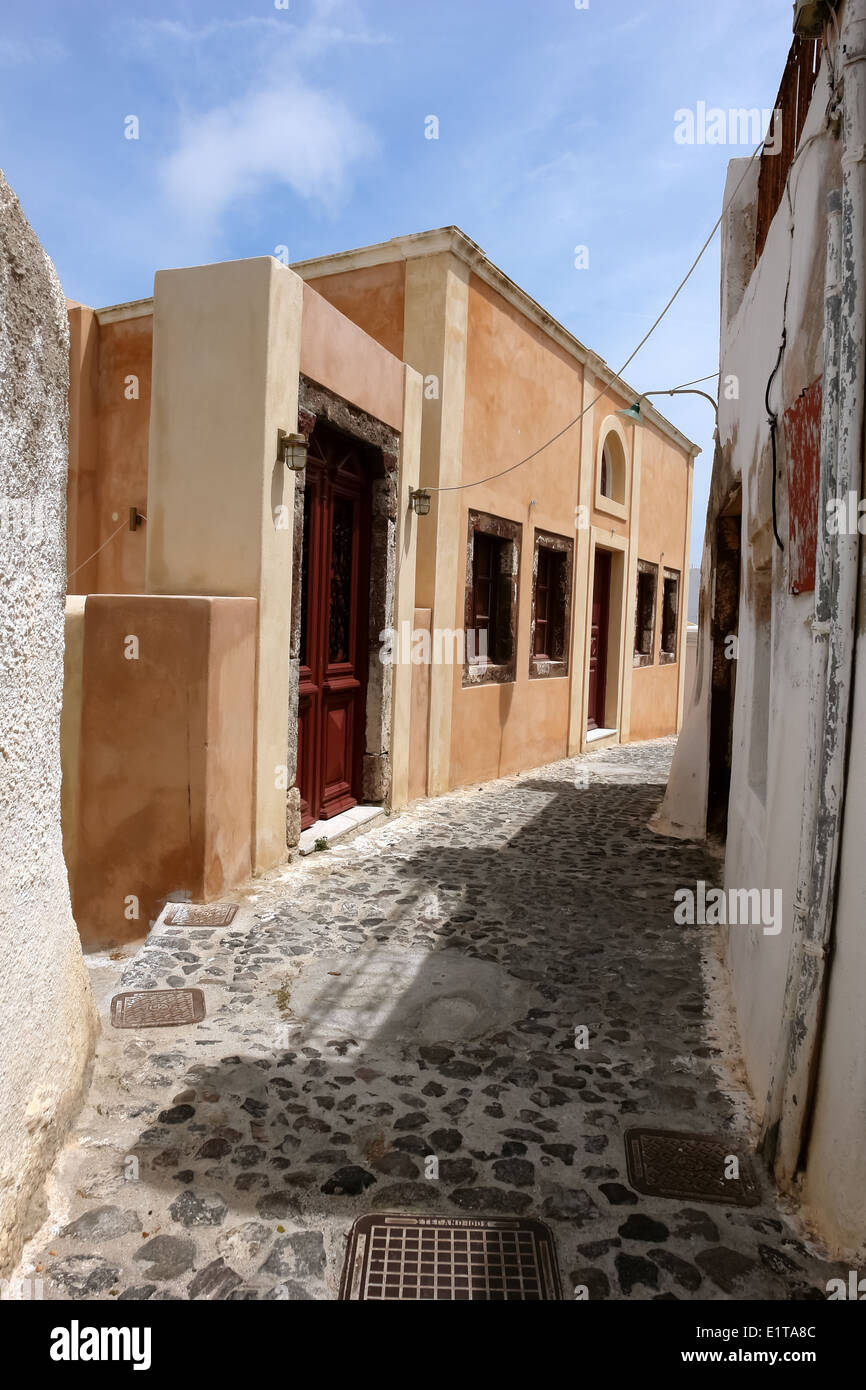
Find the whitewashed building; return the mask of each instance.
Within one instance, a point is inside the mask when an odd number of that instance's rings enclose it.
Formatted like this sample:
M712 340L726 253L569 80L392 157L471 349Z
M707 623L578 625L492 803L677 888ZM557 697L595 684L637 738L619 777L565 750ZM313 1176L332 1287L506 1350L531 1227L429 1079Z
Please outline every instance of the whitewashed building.
M776 105L783 112L780 148L730 165L722 234L722 308L719 425L702 563L696 679L657 828L684 837L716 836L723 841L725 888L782 891L783 929L772 935L761 921L727 928L726 954L744 1059L761 1117L763 1152L781 1186L799 1194L809 1221L837 1252L855 1255L866 1243L866 941L866 663L866 599L862 532L866 530L863 470L866 224L866 0L795 6L797 32Z

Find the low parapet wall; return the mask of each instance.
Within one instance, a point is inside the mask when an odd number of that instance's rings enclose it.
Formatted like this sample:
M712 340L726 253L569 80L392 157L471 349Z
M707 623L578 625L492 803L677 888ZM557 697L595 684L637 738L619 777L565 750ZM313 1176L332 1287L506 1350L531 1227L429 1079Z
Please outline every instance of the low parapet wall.
M73 705L65 711L64 772L71 782L65 799L67 844L75 847L70 873L74 914L85 945L100 945L141 938L170 895L208 902L249 877L251 871L254 687L256 602L248 598L129 595L90 595L85 602L83 643L69 643L69 663L81 650L80 715L76 729ZM67 690L76 690L75 673L67 671Z

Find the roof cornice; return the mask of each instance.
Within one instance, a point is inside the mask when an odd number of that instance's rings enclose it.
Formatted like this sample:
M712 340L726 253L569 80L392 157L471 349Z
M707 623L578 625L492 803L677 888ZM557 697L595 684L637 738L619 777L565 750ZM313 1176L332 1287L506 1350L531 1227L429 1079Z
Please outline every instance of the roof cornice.
M489 259L482 249L457 226L447 227L396 237L388 241L293 263L291 269L307 282L356 269L449 253L454 256L588 370L604 389L613 389L627 405L640 398L642 419L655 427L693 460L702 451L649 402L620 378L601 356L588 348ZM94 310L100 324L147 316L153 313L153 301L151 297Z
M588 348L489 259L482 249L455 225L424 232L394 238L386 242L293 263L291 268L306 281L357 269L446 253L452 254L586 368L605 389L613 388L626 404L641 398L641 413L645 422L650 423L693 459L702 451L648 401L643 401L639 393L621 380L603 358Z
M95 310L99 325L147 316L153 314L153 297L136 300Z

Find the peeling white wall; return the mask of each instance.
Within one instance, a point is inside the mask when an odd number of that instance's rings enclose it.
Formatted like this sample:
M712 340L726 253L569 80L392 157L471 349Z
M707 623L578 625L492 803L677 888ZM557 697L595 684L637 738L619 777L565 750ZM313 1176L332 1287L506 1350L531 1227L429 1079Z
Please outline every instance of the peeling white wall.
M41 1188L77 1105L98 1025L70 903L61 841L59 732L63 675L67 445L68 337L65 301L54 270L0 172L0 1030L0 1276L13 1264L25 1235L38 1224Z
M724 876L725 887L781 890L785 917L780 935L766 935L761 926L728 928L727 958L744 1061L760 1114L764 1107L779 1042L792 930L809 740L809 695L814 593L790 594L788 560L775 543L772 525L772 465L765 390L777 358L784 321L788 344L769 399L779 417L778 530L788 547L788 504L783 413L823 371L824 284L827 238L826 194L841 186L841 139L823 127L830 91L825 67L819 78L790 182L794 228L784 197L756 268L748 255L755 238L756 166L749 172L722 228L722 320L719 429L701 575L700 639L695 692L677 748L666 797L654 824L663 833L702 839L706 834L715 527L730 488L742 485L741 574L730 797ZM866 855L862 852L866 813L866 691L855 681L834 958L830 970L825 1029L803 1193L809 1219L835 1252L853 1254L866 1242L866 935ZM730 165L726 202L742 179L747 163L739 159ZM724 387L730 376L739 382L739 398L727 400ZM866 633L859 634L857 654L866 649Z
M779 936L765 935L761 926L730 929L728 957L745 1061L756 1099L764 1102L779 1031L793 916L809 724L808 688L814 594L790 595L786 555L777 547L772 528L772 457L764 391L778 356L784 317L788 344L769 399L779 418L778 530L787 547L788 511L783 413L821 373L826 212L829 169L837 166L838 143L828 134L805 150L791 175L796 231L792 240L786 201L776 215L763 252L734 316L722 332L721 379L738 378L739 400L720 400L720 448L729 450L732 473L742 482L741 580L731 780L725 871L725 886L782 890L784 925ZM827 98L818 93L803 138L820 127ZM784 305L790 265L787 312ZM769 687L764 662L769 661Z

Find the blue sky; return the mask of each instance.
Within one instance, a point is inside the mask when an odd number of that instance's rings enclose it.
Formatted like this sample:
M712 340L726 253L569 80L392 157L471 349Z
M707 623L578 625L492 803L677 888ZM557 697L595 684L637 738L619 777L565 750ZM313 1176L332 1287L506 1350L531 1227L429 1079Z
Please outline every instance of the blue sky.
M681 278L719 214L727 162L748 147L676 144L674 112L685 107L772 108L791 40L791 0L590 0L584 9L571 0L292 0L191 0L187 3L47 0L13 7L6 0L0 30L0 164L54 262L68 297L97 306L147 296L157 268L265 254L287 245L293 261L451 223L459 225L499 266L615 368L620 367ZM673 386L716 370L718 359L718 238L674 309L625 376L640 391ZM697 462L692 559L699 561L712 451L712 413L708 404L690 398L656 404L705 450ZM439 119L439 140L425 140L425 118ZM588 247L588 269L575 269L576 246ZM124 122L138 117L139 139L125 139Z

